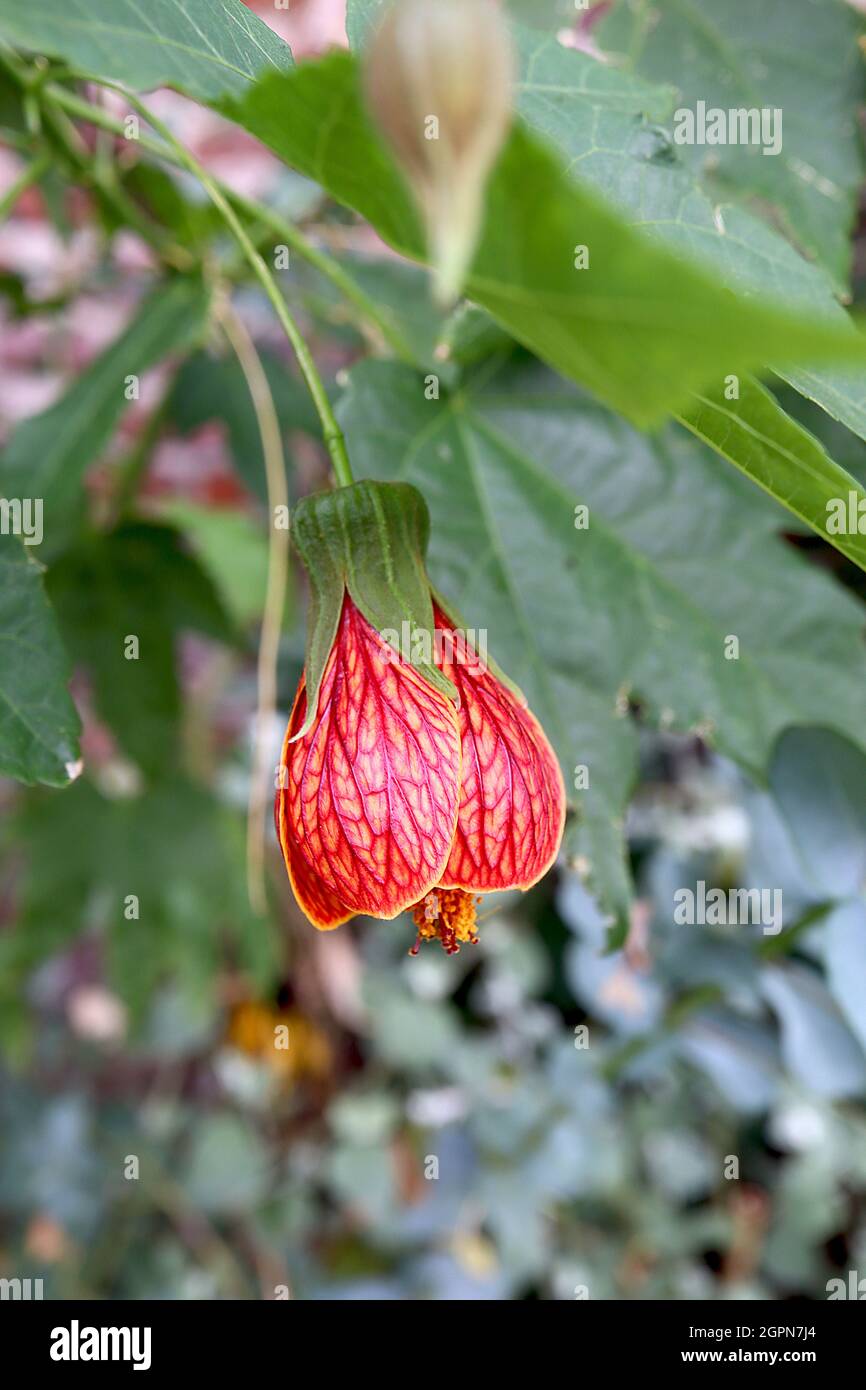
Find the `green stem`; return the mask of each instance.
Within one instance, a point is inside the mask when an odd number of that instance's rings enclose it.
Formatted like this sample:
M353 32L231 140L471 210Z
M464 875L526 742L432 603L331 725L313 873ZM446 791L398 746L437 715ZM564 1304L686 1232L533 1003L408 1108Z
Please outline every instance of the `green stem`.
M122 86L102 80L100 85L118 92L161 137L161 142L140 136L138 143L144 148L193 174L200 182L232 232L250 266L266 293L293 348L322 424L324 442L329 452L338 486L349 486L354 481L342 433L336 421L320 375L307 345L273 277L231 204L239 206L246 216L258 219L271 226L335 284L385 332L385 326L374 305L331 258L310 245L298 230L269 209L233 194L214 178L176 138L167 126L136 97ZM124 125L101 108L47 82L40 86L39 96L41 101L117 134L125 135ZM13 69L14 76L27 87L26 76Z
M363 319L374 325L384 340L403 360L412 361L410 347L391 321L333 257L310 242L303 232L276 210L233 191L211 175L212 182L230 204L252 222L258 222L271 230L301 257L326 277L357 310ZM43 99L66 110L69 114L118 136L126 136L122 120L61 87L50 84L41 90ZM142 135L136 142L143 150L176 167L188 167L184 160L166 143Z
M275 210L247 198L228 189L224 189L227 197L251 222L257 221L283 241L303 259L327 278L342 295L358 312L362 320L374 325L383 340L403 360L414 363L411 347L371 297L367 295L352 277L334 257L313 244L297 227Z
M44 153L33 160L29 166L25 168L0 200L0 222L4 221L11 212L24 192L41 178L51 166L50 154Z
M250 334L226 297L217 297L216 313L245 377L258 424L265 465L270 522L267 587L258 658L258 702L248 808L247 847L248 890L251 906L258 916L265 917L267 909L265 878L266 808L269 797L267 773L269 734L277 708L277 665L289 564L287 530L275 528L274 520L279 509L288 507L288 496L281 430L268 380Z
M0 42L0 64L23 89L25 107L29 112L28 122L34 132L44 134L85 184L91 184L105 205L124 223L129 225L165 259L180 269L189 269L193 262L187 251L170 244L164 232L146 219L113 177L113 167L106 169L103 161L93 159L79 133L59 104L44 101L44 94L50 70L23 66L17 54L5 43Z
M329 452L338 486L350 486L354 481L342 432L338 425L320 375L306 342L266 264L230 203L226 195L203 165L178 141L169 128L134 95L118 84L101 83L119 93L175 152L184 167L197 178L219 211L234 236L272 305L284 331L292 346L321 422L324 441Z

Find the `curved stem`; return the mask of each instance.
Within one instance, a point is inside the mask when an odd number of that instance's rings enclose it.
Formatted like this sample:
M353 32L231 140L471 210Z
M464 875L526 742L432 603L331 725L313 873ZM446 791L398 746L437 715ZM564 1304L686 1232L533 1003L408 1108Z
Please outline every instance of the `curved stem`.
M224 193L203 165L178 141L169 128L134 95L120 85L102 81L102 85L118 92L177 154L179 160L200 182L230 229L271 303L295 353L321 422L324 440L330 455L335 476L339 486L352 485L353 479L343 436L337 423L320 375L304 338L266 264Z
M414 359L411 347L394 322L362 288L333 256L312 243L298 227L277 210L234 191L212 175L214 184L233 207L252 223L259 223L271 230L334 285L347 301L354 306L364 323L371 325L399 358L413 364ZM50 83L41 89L41 99L98 128L120 137L126 137L123 121L104 109L59 86ZM162 141L141 134L136 142L143 150L176 167L187 167L174 150Z
M245 377L257 419L264 454L269 510L269 536L267 588L258 655L258 701L248 805L247 834L247 876L250 905L258 915L265 916L267 905L264 874L265 845L266 779L269 731L272 727L277 704L277 663L288 571L288 529L274 526L278 508L289 509L281 431L269 384L251 336L226 297L217 299L216 313Z

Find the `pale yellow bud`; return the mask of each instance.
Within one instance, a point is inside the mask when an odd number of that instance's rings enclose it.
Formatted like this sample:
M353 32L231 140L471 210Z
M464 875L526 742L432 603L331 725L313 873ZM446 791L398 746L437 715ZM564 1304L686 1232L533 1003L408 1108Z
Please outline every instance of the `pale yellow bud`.
M479 237L486 179L506 136L510 120L513 64L508 30L497 6L490 0L394 0L372 41L366 63L366 86L369 105L409 181L425 221L437 297L444 304L452 303L459 293Z

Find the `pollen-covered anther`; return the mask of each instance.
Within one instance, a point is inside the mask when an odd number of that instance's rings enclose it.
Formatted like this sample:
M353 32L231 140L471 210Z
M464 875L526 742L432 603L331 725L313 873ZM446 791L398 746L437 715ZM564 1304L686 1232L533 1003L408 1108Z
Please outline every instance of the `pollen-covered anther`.
M412 908L413 919L418 930L417 941L410 951L410 955L417 955L422 940L438 939L447 954L456 954L464 943L477 944L476 911L481 899L460 889L437 889L431 891Z

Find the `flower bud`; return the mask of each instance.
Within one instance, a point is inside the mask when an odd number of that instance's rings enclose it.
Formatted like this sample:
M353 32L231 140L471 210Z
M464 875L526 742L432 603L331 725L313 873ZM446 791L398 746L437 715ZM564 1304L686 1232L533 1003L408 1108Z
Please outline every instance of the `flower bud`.
M507 133L511 109L512 57L507 27L496 5L489 0L396 0L372 40L365 67L368 103L410 183L425 222L437 300L446 305L456 299L478 242L486 180Z

